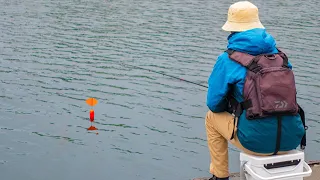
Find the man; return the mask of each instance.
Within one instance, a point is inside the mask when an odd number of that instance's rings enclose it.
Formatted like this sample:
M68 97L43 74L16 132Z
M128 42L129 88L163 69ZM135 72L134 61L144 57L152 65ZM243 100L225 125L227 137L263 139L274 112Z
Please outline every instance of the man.
M243 152L255 155L271 155L275 153L284 153L297 147L305 133L304 126L298 113L295 114L282 116L282 124L279 126L281 131L281 138L279 138L279 148L276 143L278 122L276 116L270 116L263 118L253 120L249 120L246 115L246 110L244 110L236 117L228 111L228 95L230 94L239 102L243 102L244 98L243 93L244 86L247 74L247 68L234 60L230 58L230 54L224 52L218 57L208 81L209 86L207 96L207 105L210 110L207 112L205 122L209 150L211 158L210 171L213 176L210 180L228 180L229 175L228 168L228 141ZM261 54L274 54L279 52L276 47L276 43L272 36L268 34L259 19L258 7L247 1L240 1L230 6L228 12L228 21L223 25L222 29L231 33L228 38L228 44L227 48L254 56ZM287 67L291 69L292 65L288 62ZM280 106L287 106L286 104Z

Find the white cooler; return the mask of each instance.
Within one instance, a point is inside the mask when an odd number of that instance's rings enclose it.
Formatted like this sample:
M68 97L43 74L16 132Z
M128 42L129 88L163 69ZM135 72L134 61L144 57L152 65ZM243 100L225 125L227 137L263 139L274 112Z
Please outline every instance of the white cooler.
M263 156L255 156L246 154L242 152L240 154L240 180L303 180L303 178L311 175L312 171L310 167L304 160L304 152L297 150L293 150L288 153L283 155ZM306 171L303 170L306 169Z

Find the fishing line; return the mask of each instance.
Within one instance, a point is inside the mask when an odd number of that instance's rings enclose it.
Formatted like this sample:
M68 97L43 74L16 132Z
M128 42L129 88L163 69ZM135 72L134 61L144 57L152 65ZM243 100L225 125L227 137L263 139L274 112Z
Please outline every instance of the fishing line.
M196 85L203 87L208 88L208 86L201 84L190 81L185 79L170 75L166 74L165 73L153 70L144 68L137 66L132 65L124 63L120 63L121 65L130 67L143 70L152 72L163 75L169 77L180 80L186 82Z

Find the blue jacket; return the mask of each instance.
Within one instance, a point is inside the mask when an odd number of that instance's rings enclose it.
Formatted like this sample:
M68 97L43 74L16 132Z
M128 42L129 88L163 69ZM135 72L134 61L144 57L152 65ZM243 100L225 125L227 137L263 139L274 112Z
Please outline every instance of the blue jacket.
M214 66L211 74L208 80L207 105L212 112L224 112L226 105L225 98L230 87L229 85L234 84L233 96L240 102L243 101L243 88L247 69L233 60L229 59L228 54L224 51L218 58ZM255 120L247 120L245 110L239 118L237 135L241 143L245 148L258 153L273 153L276 145L277 129L277 122L276 117L271 117ZM274 53L278 52L276 48L276 43L273 37L264 30L266 29L252 29L250 30L229 35L227 48L229 48L254 55L257 55L263 53ZM282 134L281 138L280 151L285 151L295 149L300 143L305 131L299 114L295 116L284 116L282 122ZM289 61L289 67L292 68L292 66Z

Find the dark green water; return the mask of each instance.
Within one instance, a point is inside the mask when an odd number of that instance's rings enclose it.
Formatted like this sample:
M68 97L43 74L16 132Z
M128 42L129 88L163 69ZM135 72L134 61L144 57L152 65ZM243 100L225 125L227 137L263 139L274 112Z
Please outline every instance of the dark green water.
M102 180L128 179L139 180L155 179L160 180L184 180L202 176L208 176L209 160L204 123L204 118L207 108L205 102L207 89L150 72L124 67L118 64L123 62L163 72L206 85L207 79L218 55L226 48L228 33L221 30L229 5L236 1L174 0L104 0L0 0L0 136L0 179L21 180L85 180L89 179ZM287 52L295 72L298 91L298 101L305 108L309 128L306 155L307 160L320 159L320 68L319 0L301 1L296 0L272 1L256 0L252 2L260 8L261 20L271 34L276 38L278 46L283 48ZM99 130L99 135L85 131L90 124L88 119L90 107L85 103L85 99L92 96L100 101L94 109L96 114L96 125ZM239 151L230 145L230 172L239 171Z

